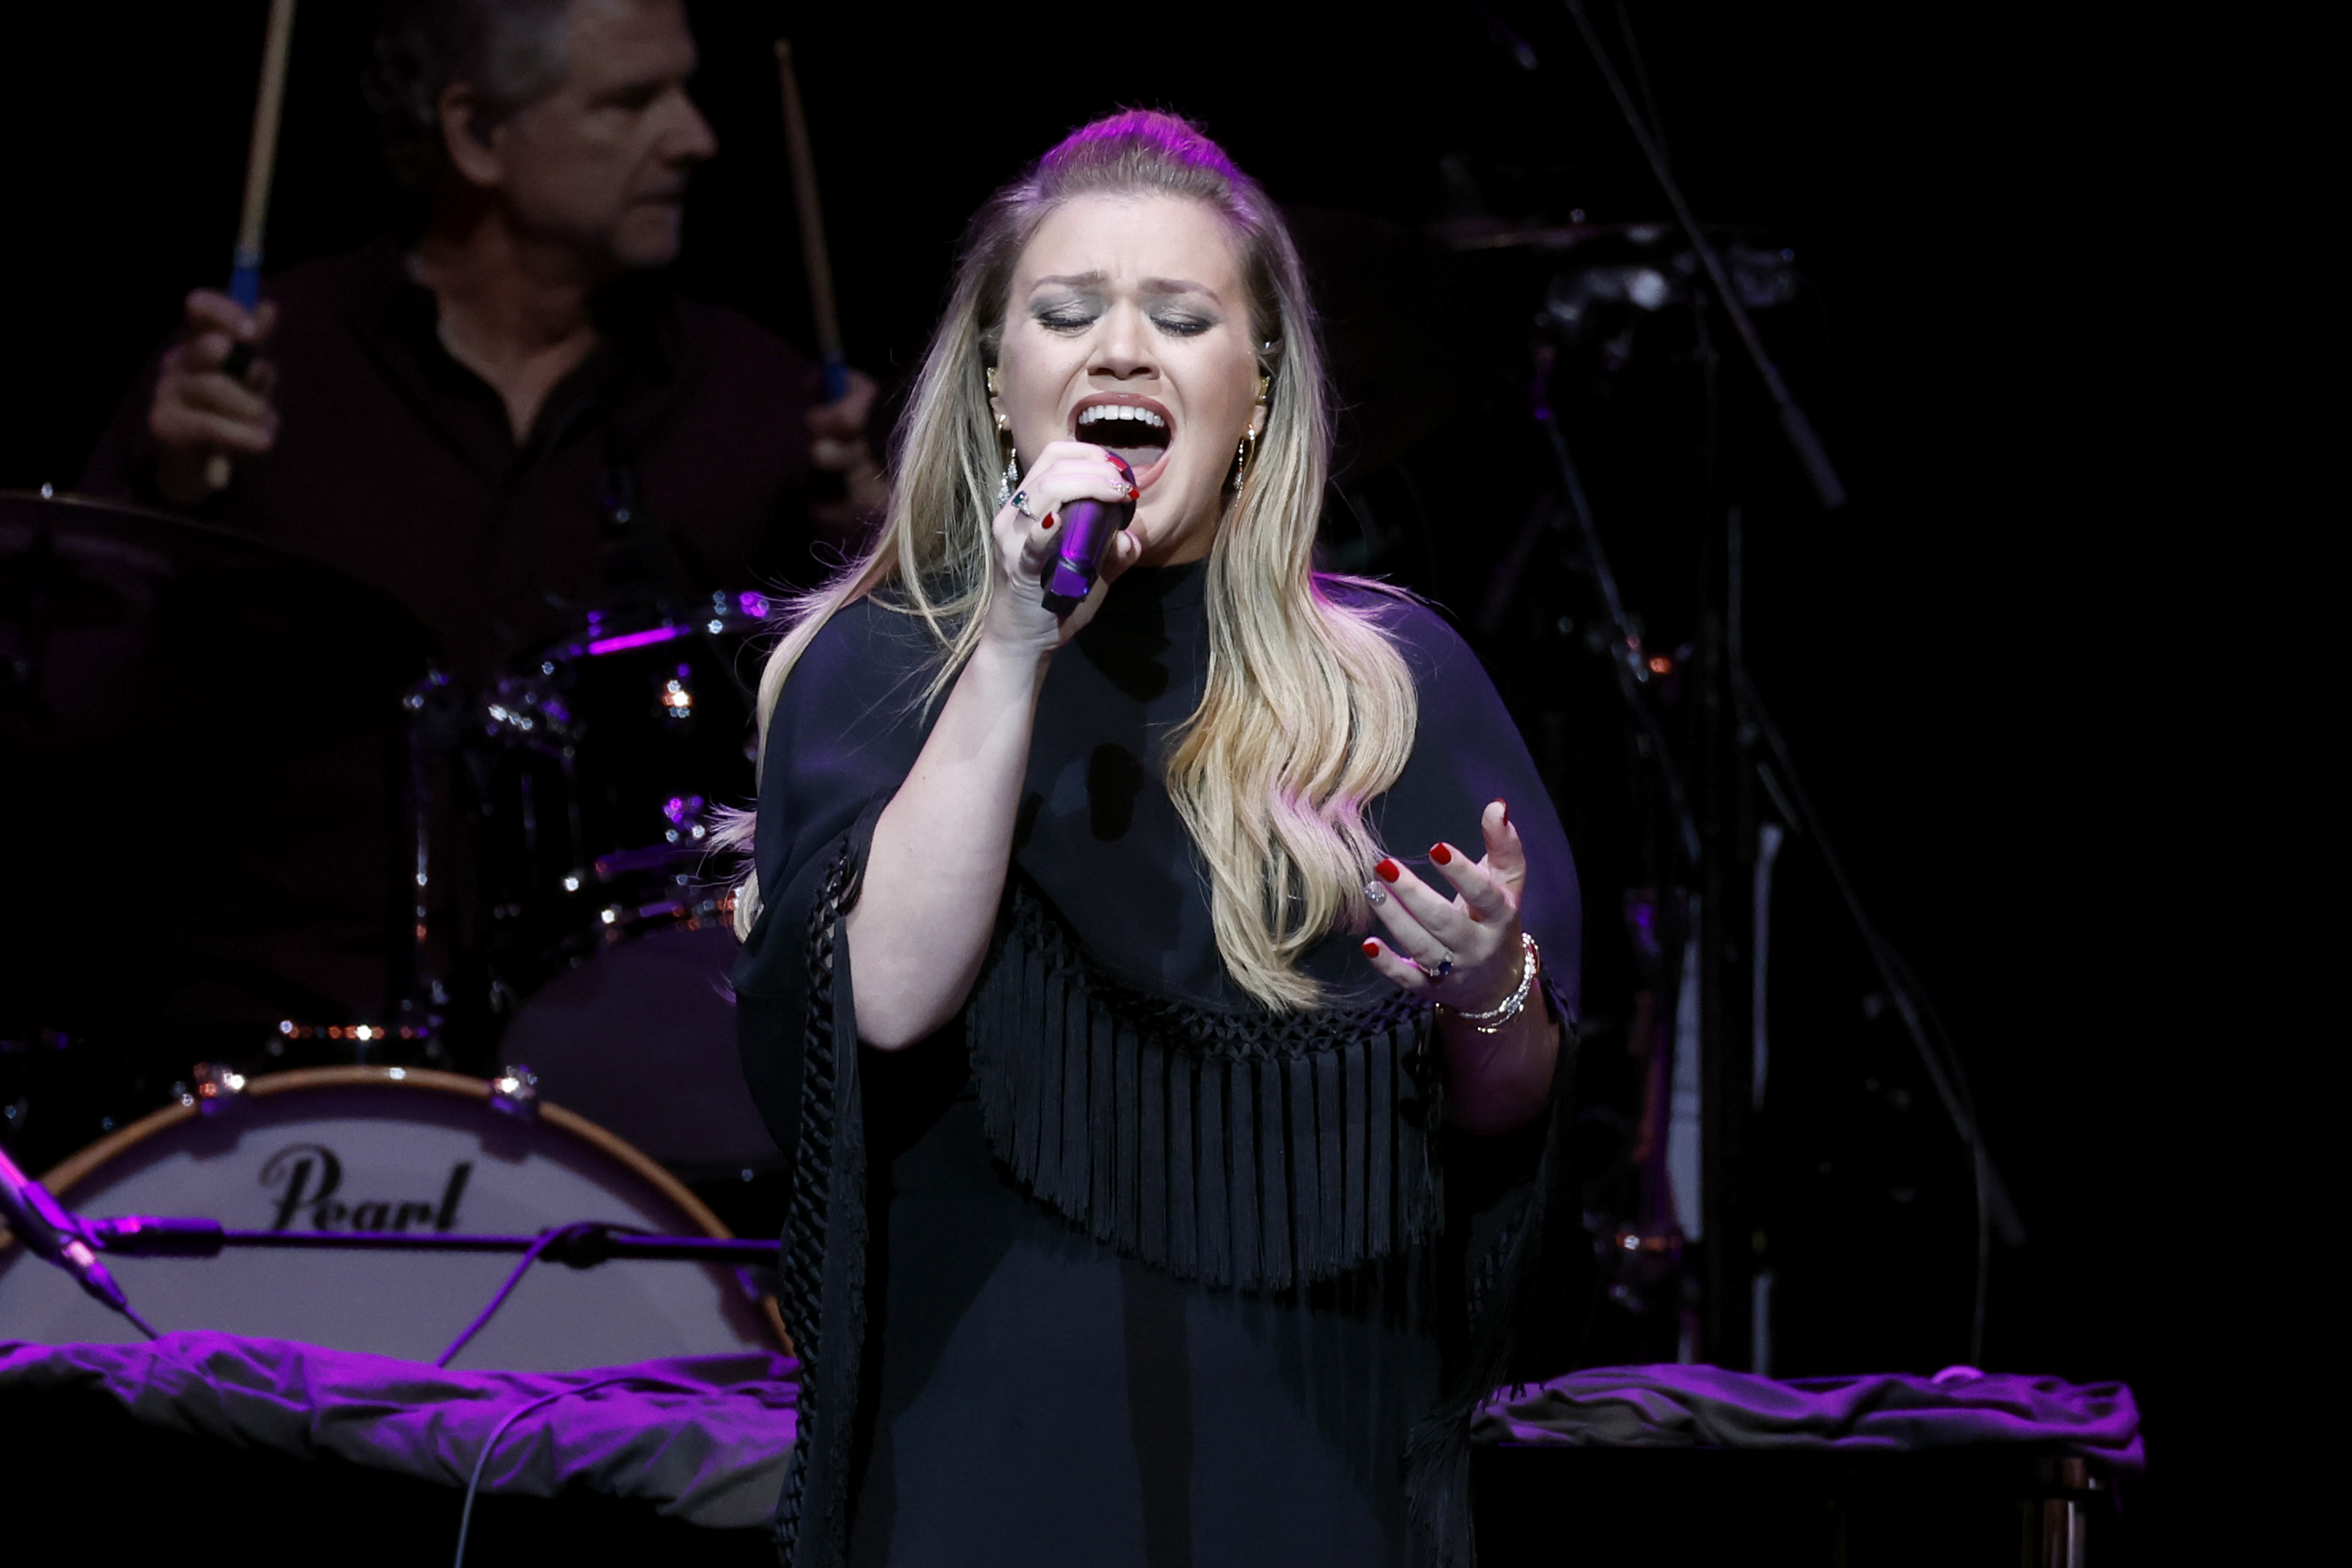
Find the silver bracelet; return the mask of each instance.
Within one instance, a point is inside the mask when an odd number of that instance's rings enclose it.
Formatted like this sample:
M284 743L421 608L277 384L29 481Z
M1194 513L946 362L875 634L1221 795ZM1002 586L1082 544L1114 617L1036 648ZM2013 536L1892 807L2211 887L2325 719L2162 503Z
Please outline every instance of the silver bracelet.
M1525 1007L1539 968L1540 955L1538 947L1531 934L1522 931L1522 972L1514 993L1495 1007L1481 1011L1463 1010L1443 1003L1438 1005L1441 1008L1471 1024L1477 1032L1490 1035L1499 1032L1512 1022Z

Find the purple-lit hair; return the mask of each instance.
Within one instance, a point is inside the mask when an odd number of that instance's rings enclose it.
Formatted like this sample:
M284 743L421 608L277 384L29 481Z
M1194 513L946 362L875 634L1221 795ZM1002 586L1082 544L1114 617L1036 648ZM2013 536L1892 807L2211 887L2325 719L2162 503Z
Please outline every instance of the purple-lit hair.
M1092 194L1148 192L1195 199L1221 214L1235 235L1251 298L1255 342L1279 346L1298 330L1312 331L1312 321L1285 321L1285 299L1303 310L1307 296L1297 252L1276 209L1259 187L1198 126L1170 113L1128 109L1080 128L1042 156L1022 177L998 191L978 210L967 229L957 282L972 289L984 357L992 364L1001 338L1011 276L1018 257L1045 217L1070 199Z

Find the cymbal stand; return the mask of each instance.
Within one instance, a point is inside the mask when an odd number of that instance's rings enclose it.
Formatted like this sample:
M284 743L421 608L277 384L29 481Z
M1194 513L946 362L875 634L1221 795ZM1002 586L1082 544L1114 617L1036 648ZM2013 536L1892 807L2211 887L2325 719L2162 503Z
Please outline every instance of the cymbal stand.
M1755 1342L1750 1289L1758 1262L1743 1244L1751 1234L1743 1173L1748 1118L1760 1099L1759 950L1770 854L1762 852L1759 789L1789 827L1818 845L1889 997L1972 1164L1977 1243L1970 1356L1981 1360L1990 1242L2021 1245L2025 1232L1982 1136L1963 1066L1918 984L1870 917L1800 782L1785 738L1768 712L1745 666L1741 510L1709 505L1723 531L1711 544L1702 614L1697 831L1682 833L1699 892L1700 992L1707 1354L1730 1363L1746 1362ZM1730 320L1775 408L1782 433L1824 510L1843 507L1848 494L1805 412L1765 348L1738 288L1671 171L1657 128L1646 119L1580 0L1562 1L1701 266L1713 296L1693 298L1702 331L1710 301ZM1588 538L1593 525L1565 442L1541 395L1536 410ZM1597 547L1587 545L1622 639L1627 622ZM1643 703L1634 705L1646 731L1655 721ZM1691 809L1677 802L1678 826L1688 823ZM1679 780L1666 772L1669 792L1680 792Z
M1580 0L1563 0L1584 42L1704 269L1717 299L1732 322L1777 411L1781 428L1824 510L1835 510L1845 503L1848 495L1810 419L1769 354L1717 247L1705 232L1671 170L1663 146L1602 44Z

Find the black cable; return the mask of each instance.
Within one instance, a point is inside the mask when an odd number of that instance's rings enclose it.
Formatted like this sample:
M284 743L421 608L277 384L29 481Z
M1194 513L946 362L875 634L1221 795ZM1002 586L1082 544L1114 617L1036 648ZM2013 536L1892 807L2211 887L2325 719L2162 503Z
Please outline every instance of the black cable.
M646 1234L637 1227L598 1222L582 1222L545 1230L533 1240L499 1289L433 1363L445 1369L469 1341L484 1329L533 1266L551 1247L562 1247L555 1256L573 1268L588 1268L612 1256L609 1241L614 1233Z
M626 1383L653 1386L667 1391L691 1394L708 1392L699 1387L633 1372L604 1378L577 1386L557 1390L520 1405L499 1424L478 1451L465 1494L457 1544L454 1568L463 1568L470 1526L470 1518L487 1463L501 1439L522 1416L562 1398Z
M460 1332L435 1362L436 1367L446 1368L457 1354L486 1326L543 1253L563 1232L560 1229L551 1229L541 1234L521 1256L516 1267L488 1303ZM462 1531L459 1551L462 1557Z

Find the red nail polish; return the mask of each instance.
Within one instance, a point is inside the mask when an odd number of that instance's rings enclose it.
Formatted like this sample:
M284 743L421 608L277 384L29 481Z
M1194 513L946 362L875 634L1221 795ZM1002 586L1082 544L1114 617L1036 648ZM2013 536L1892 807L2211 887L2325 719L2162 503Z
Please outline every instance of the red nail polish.
M1504 821L1507 824L1509 820L1507 803L1498 796L1494 804L1502 808Z
M1057 524L1057 514L1049 512L1044 520L1041 528L1043 531L1051 531Z
M1377 874L1388 882L1394 883L1400 879L1403 869L1394 858L1383 858L1375 868Z
M1380 945L1377 941L1367 940L1361 943L1362 951L1367 957L1376 957L1380 950Z
M1436 864L1441 866L1448 864L1453 857L1451 852L1445 844L1441 842L1433 846L1429 853L1430 858Z

